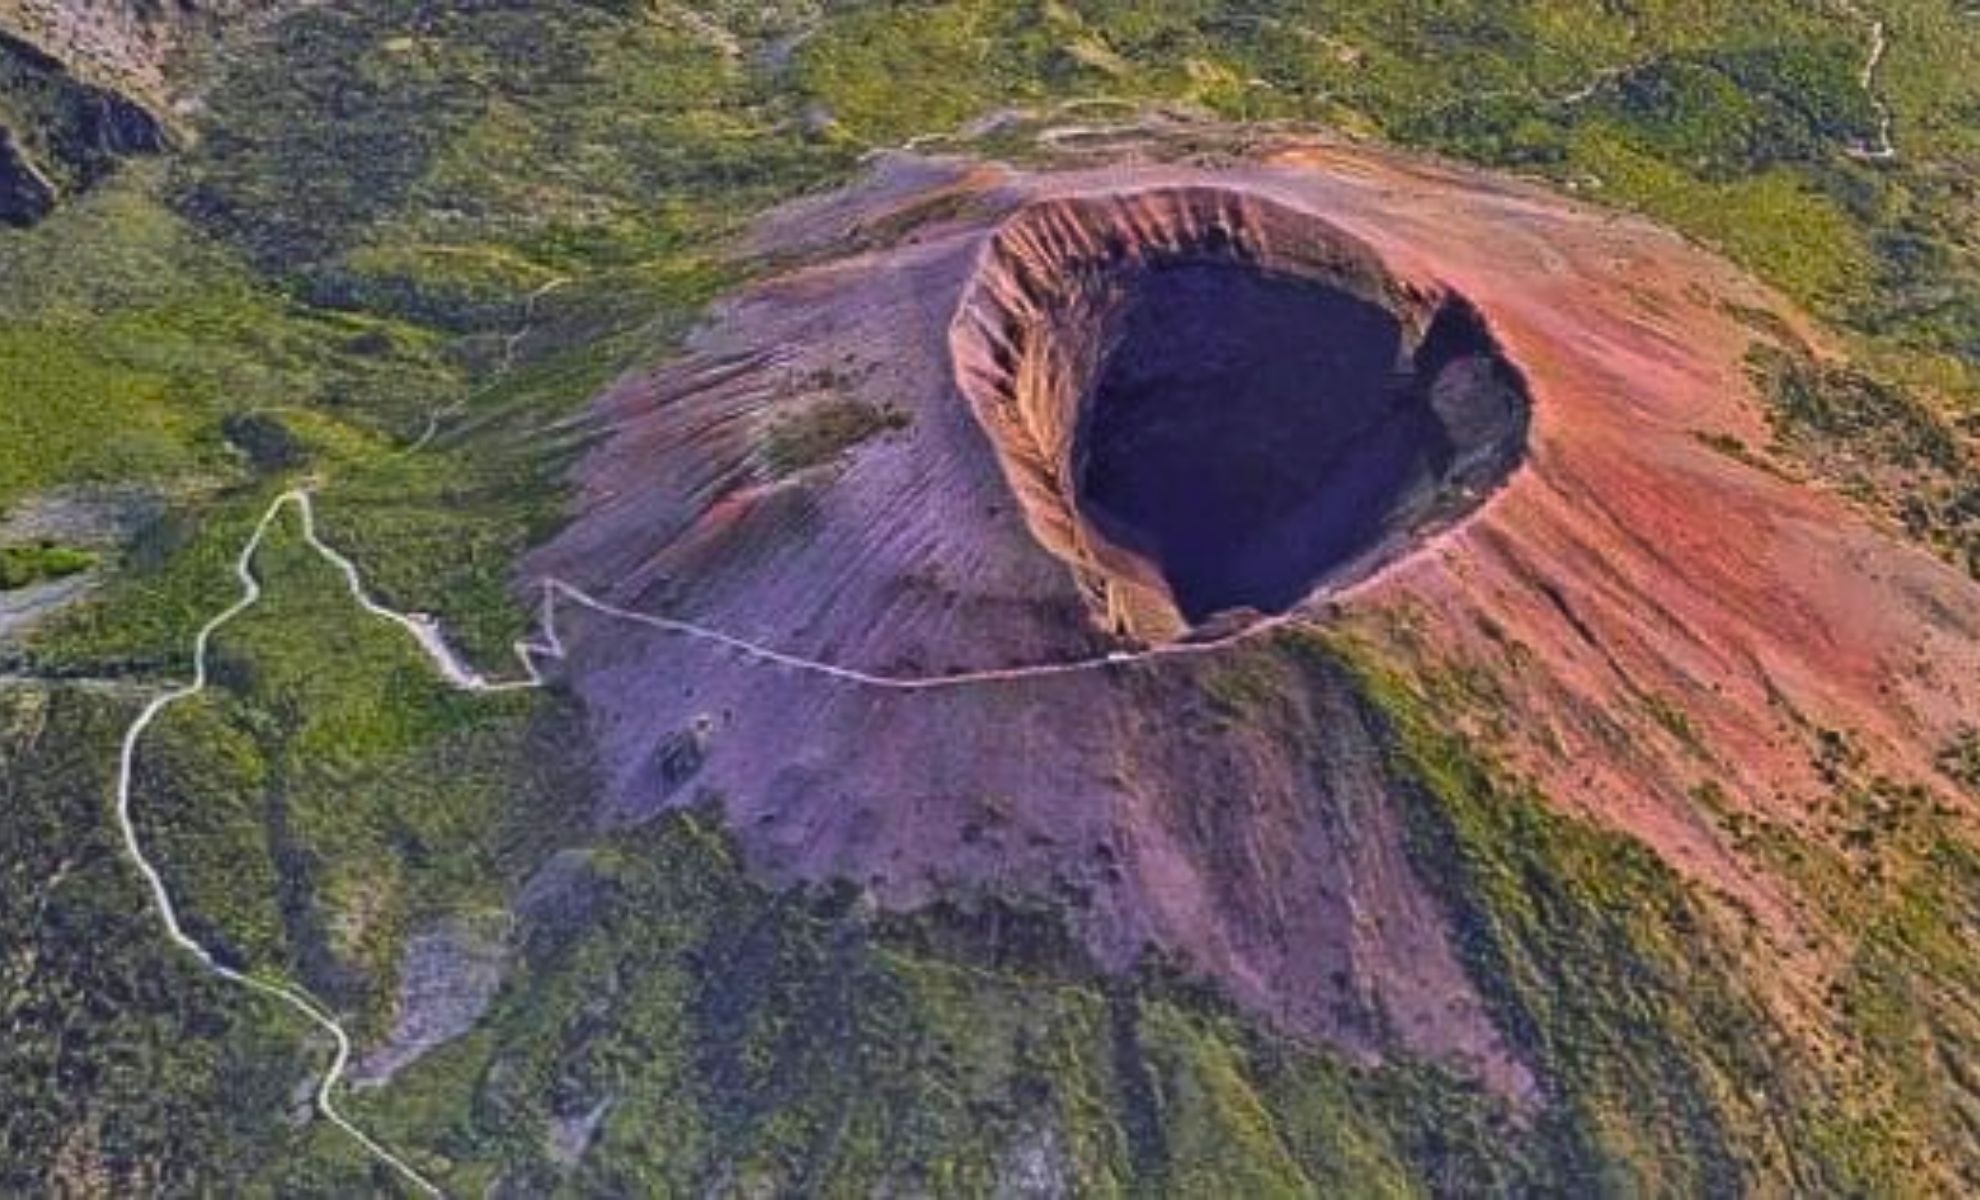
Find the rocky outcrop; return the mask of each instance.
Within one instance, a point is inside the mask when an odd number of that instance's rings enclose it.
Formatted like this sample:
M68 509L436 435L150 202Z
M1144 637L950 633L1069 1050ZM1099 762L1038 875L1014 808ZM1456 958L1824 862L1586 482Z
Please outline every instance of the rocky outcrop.
M0 222L16 226L30 225L42 219L54 206L58 195L54 184L16 142L10 130L0 126Z
M20 226L34 223L51 211L63 195L83 191L100 181L125 157L160 152L166 144L165 126L151 110L115 91L81 81L58 59L0 30L0 222Z
M0 31L35 46L40 53L63 64L64 70L86 85L116 93L157 114L167 114L186 94L182 70L189 55L218 35L269 13L300 6L301 0L0 0Z
M18 501L0 516L0 555L15 547L54 546L81 552L84 562L99 563L122 553L160 520L165 506L155 490L140 486L79 485L42 492ZM24 637L42 622L90 594L102 581L102 572L93 567L50 575L17 588L0 587L0 665L23 655Z
M40 220L65 197L88 190L131 156L159 153L184 132L183 116L195 103L199 61L223 38L308 0L0 0L0 222L22 227Z
M506 949L500 921L452 919L438 922L408 937L401 967L395 1022L386 1042L365 1054L352 1074L353 1084L362 1087L383 1086L397 1073L435 1049L469 1032L487 1009L502 981Z

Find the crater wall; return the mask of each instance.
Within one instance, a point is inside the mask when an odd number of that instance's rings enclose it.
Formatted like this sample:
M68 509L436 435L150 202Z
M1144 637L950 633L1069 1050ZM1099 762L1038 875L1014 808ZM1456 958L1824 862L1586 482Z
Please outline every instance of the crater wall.
M1145 641L1173 638L1227 611L1281 613L1320 590L1351 582L1478 504L1518 464L1527 423L1524 383L1499 351L1477 310L1457 294L1400 284L1366 246L1315 216L1242 190L1186 186L1042 200L1006 219L986 246L949 334L959 387L984 429L1035 538L1072 568L1101 626Z

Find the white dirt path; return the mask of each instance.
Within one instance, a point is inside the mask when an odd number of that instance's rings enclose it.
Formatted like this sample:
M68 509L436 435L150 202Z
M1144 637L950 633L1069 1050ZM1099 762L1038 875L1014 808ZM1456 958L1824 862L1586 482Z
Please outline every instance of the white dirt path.
M135 765L139 746L146 731L170 706L199 695L208 683L207 654L214 635L258 602L263 590L252 569L253 560L282 508L295 501L308 513L307 496L292 492L278 497L263 514L235 561L235 573L242 587L238 598L199 630L194 641L194 674L192 680L153 699L130 725L122 741L116 787L116 818L127 852L145 882L169 940L196 958L211 974L279 1001L303 1016L334 1039L335 1053L316 1090L315 1103L320 1113L375 1158L396 1170L407 1182L428 1195L441 1196L441 1189L346 1118L335 1105L334 1093L347 1068L353 1047L348 1033L336 1018L299 988L262 979L225 965L185 930L161 873L146 855L132 817Z
M355 563L319 536L311 493L300 489L283 492L268 505L233 562L240 588L239 597L200 628L193 641L193 679L156 696L139 713L123 736L117 774L114 812L126 852L143 879L168 938L214 975L285 1004L331 1037L336 1051L315 1092L315 1106L325 1118L424 1194L443 1195L439 1187L377 1140L363 1132L338 1109L335 1098L354 1050L347 1030L328 1009L300 988L230 968L186 931L161 872L147 854L132 815L137 757L145 734L171 706L199 695L209 685L208 654L215 635L259 602L264 592L253 563L284 508L295 507L306 544L340 574L354 603L370 615L398 627L413 639L437 674L451 687L469 693L492 694L533 689L546 683L537 660L562 658L564 651L556 630L558 601L566 601L608 617L722 647L759 662L864 687L903 692L919 692L1031 680L1123 666L1143 661L1208 653L1263 635L1302 619L1297 611L1262 620L1219 639L1166 645L1057 662L934 676L881 675L793 654L691 622L632 611L602 601L559 579L541 581L540 640L515 643L521 674L509 679L490 679L464 660L448 643L438 623L427 614L403 612L378 602L369 592Z

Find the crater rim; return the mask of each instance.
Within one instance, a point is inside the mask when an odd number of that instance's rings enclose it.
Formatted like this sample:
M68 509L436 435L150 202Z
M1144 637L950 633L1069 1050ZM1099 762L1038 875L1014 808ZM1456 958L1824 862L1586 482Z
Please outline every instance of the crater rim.
M984 240L948 332L955 383L988 440L1034 540L1070 569L1096 626L1142 644L1205 638L1326 600L1418 550L1431 536L1472 518L1527 460L1533 401L1524 371L1509 357L1483 312L1455 288L1400 279L1367 244L1317 214L1242 187L1186 184L1036 198L1008 214ZM1247 413L1263 439L1326 450L1325 426L1343 414L1308 402L1352 403L1354 420L1370 422L1393 488L1354 474L1368 465L1338 458L1326 465L1347 475L1291 484L1307 492L1273 498L1280 517L1304 504L1308 526L1232 529L1228 557L1250 559L1222 592L1214 571L1197 579L1174 547L1178 538L1223 554L1215 524L1182 533L1140 525L1089 491L1096 446L1122 353L1161 355L1173 337L1135 345L1137 316L1171 281L1195 273L1295 308L1354 312L1363 331L1393 328L1394 371L1379 379L1369 369L1388 349L1348 346L1363 394L1328 396L1321 380L1302 401L1286 378L1288 362L1251 363L1246 354L1278 354L1272 342L1247 341L1242 326L1260 315L1222 308L1206 354L1237 358L1227 371L1178 358L1167 367L1242 391L1227 408L1235 417L1262 381L1274 381L1280 412ZM1217 444L1215 420L1170 401L1173 441ZM1161 499L1161 464L1138 468L1129 456L1127 474L1153 472L1148 509L1187 512L1190 505ZM1237 468L1210 457L1199 466L1206 494L1234 482ZM1144 363L1129 363L1143 390L1162 390ZM1273 477L1301 481L1300 463L1279 461ZM1275 335L1297 330L1280 312L1266 322ZM1245 453L1271 462L1275 448L1255 443ZM1325 356L1289 363L1308 371ZM1248 592L1246 572L1268 582ZM1166 401L1141 397L1152 412Z

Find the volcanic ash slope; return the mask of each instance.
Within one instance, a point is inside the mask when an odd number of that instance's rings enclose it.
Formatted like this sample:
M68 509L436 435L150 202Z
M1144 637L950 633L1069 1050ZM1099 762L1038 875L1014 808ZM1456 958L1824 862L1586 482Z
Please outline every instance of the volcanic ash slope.
M706 642L567 607L570 678L589 706L616 822L715 797L755 869L780 882L854 881L892 908L984 896L1060 907L1104 968L1124 969L1152 954L1202 976L1281 1029L1370 1055L1388 1044L1464 1064L1513 1095L1532 1085L1460 964L1448 919L1410 864L1382 722L1322 643L1353 644L1403 672L1489 671L1499 711L1450 713L1453 728L1497 730L1491 752L1557 803L1636 836L1786 945L1808 943L1784 887L1729 848L1690 796L1708 778L1731 807L1793 823L1818 793L1810 739L1837 728L1896 776L1928 776L1930 752L1978 705L1980 589L1870 527L1837 499L1712 448L1769 439L1743 362L1758 330L1797 340L1798 319L1728 266L1666 233L1515 185L1364 149L1303 140L1215 170L1156 165L1037 172L896 157L855 189L777 214L758 247L781 271L724 304L681 359L619 383L596 404L601 443L582 465L574 523L525 565L525 581L554 574L619 607L693 622L803 658L908 681L1085 661L1086 669L907 689L773 666Z

